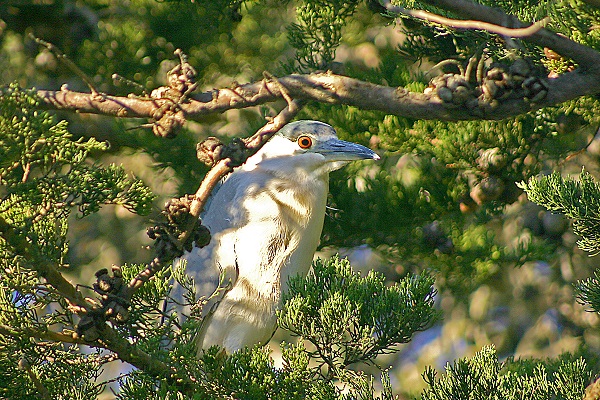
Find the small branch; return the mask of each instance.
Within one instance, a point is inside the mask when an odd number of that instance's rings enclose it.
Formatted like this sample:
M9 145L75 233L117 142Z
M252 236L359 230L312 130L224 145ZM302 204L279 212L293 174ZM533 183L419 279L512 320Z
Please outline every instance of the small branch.
M522 39L542 47L548 47L564 57L571 58L583 68L596 73L600 70L600 53L591 48L565 37L543 28L541 28ZM506 14L503 10L486 6L469 0L426 0L427 3L445 10L450 11L463 17L500 26L508 26L518 28L522 28L527 25L514 16Z
M57 269L58 266L46 257L35 255L37 249L22 236L16 232L13 226L0 217L0 233L10 246L14 248L16 252L22 255L29 264L28 267L38 272L51 285L72 304L77 306L79 310L84 311L88 309L89 304L85 302L82 294L69 282L65 278Z
M389 0L385 0L381 3L390 13L407 15L425 21L437 23L446 26L459 29L471 29L482 30L510 37L525 37L530 36L541 29L549 20L549 18L545 18L525 28L510 28L495 24L476 20L458 20L445 17L429 12L422 10L414 10L392 5Z
M62 62L78 76L89 88L93 97L97 98L101 97L99 93L95 88L91 79L74 63L63 53L62 53L58 47L53 44L36 37L30 34L31 39L32 39L37 43L43 46L53 53L58 60Z
M51 400L52 398L51 394L39 379L37 375L31 368L29 361L25 357L20 360L18 364L18 369L25 370L37 391L40 397L45 400Z
M191 395L194 391L196 384L187 376L181 374L181 372L141 350L127 340L119 336L116 331L109 326L104 324L100 332L101 338L99 342L103 347L117 354L119 359L126 362L147 373L157 378L164 379L187 395Z

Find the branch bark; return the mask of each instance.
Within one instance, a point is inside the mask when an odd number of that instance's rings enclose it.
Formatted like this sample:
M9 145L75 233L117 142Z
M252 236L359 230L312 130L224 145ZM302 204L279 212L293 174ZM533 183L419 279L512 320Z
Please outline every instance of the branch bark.
M594 74L589 70L579 69L548 80L548 94L543 100L534 103L523 99L512 99L501 103L496 106L484 105L470 111L464 108L442 102L438 97L421 93L411 92L404 88L384 86L330 73L317 73L304 75L294 74L278 78L293 98L333 104L354 106L363 109L380 111L388 114L417 119L451 121L485 119L500 120L555 105L587 95L600 94L600 72ZM92 95L80 92L39 90L38 95L42 98L45 108L124 117L153 118L154 113L164 101L104 95L100 100ZM188 120L200 120L207 115L221 113L231 109L245 108L276 101L283 98L283 94L276 83L263 81L242 85L235 89L220 89L197 94L180 106Z

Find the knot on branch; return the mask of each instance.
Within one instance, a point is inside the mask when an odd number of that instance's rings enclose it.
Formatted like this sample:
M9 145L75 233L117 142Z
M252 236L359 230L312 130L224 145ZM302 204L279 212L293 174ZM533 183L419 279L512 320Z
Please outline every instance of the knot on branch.
M197 144L197 158L202 162L207 165L212 167L215 164L222 158L222 153L224 146L222 142L218 139L214 137L210 137L205 140Z
M190 207L193 197L188 195L179 199L172 199L167 203L162 213L167 220L147 229L148 236L155 241L154 245L156 256L149 268L153 270L182 255L184 251L191 251L193 246L204 247L209 243L211 237L208 228L197 222L197 218L190 212ZM126 322L129 316L129 311L131 294L129 286L123 282L123 275L120 267L112 266L112 276L106 267L96 272L96 280L93 285L94 291L100 295L99 301L95 303L82 317L76 328L75 337L82 337L85 341L93 342L98 339L106 321L122 324ZM144 271L143 275L148 279L148 275Z
M431 79L430 85L434 88L437 95L440 99L446 103L452 103L458 105L466 104L468 108L475 108L478 104L477 97L477 93L471 86L466 78L459 74L445 74Z
M94 291L100 295L100 300L99 304L89 309L87 313L83 315L76 327L75 337L81 337L88 342L94 342L99 338L102 327L107 320L117 324L123 324L129 317L129 308L131 304L127 299L126 291L128 286L123 284L123 278L121 268L117 266L112 266L112 276L106 268L100 269L95 273L96 279L93 285Z
M194 89L195 89L197 72L187 60L187 56L178 48L174 53L180 57L180 63L170 70L167 74L167 80L169 88L182 94Z
M517 59L510 66L500 65L496 65L489 69L486 74L481 85L481 88L486 100L491 101L496 100L500 101L508 99L519 98L524 98L532 102L536 102L541 100L546 96L548 88L547 84L526 59Z
M168 259L170 260L182 256L184 251L191 251L194 246L199 247L205 247L210 241L210 233L207 227L202 225L196 221L196 217L190 213L190 206L193 196L187 195L179 199L173 199L168 201L162 213L166 218L167 222L161 222L147 229L148 236L155 241L154 245L157 258L164 260Z
M167 74L167 78L168 86L160 87L152 91L150 97L157 100L166 100L162 105L155 110L153 117L154 121L152 125L153 133L157 136L168 138L175 137L185 122L185 116L180 106L197 86L196 79L197 73L193 67L187 61L187 57L181 50L177 49L174 53L180 57L180 63L170 70Z
M547 95L548 86L542 74L526 59L518 58L511 65L493 64L487 70L483 71L483 64L480 59L476 80L471 80L472 65L467 66L466 71L459 65L461 72L457 74L448 73L434 77L429 84L428 92L433 92L445 103L460 106L464 106L468 109L476 112L476 109L488 106L495 107L501 102L513 99L524 99L531 102L539 102Z
M242 139L238 138L234 138L229 144L225 146L222 152L223 158L228 158L230 167L234 168L243 164L247 159L250 153L245 143Z
M164 110L160 109L154 114L160 116L152 123L152 131L157 136L165 138L174 138L186 122L185 115L181 109L176 108L174 109L168 109Z
M225 145L218 139L213 137L210 137L197 145L197 156L199 160L209 166L213 166L219 161L223 159L229 159L228 165L233 168L241 165L245 162L249 155L250 151L243 140L239 138L234 138L229 144Z

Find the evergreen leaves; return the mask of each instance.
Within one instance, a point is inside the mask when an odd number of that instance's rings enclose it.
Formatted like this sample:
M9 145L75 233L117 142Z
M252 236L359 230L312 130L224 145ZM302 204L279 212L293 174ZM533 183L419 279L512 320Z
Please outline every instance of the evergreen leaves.
M107 145L93 139L73 141L64 121L58 122L49 113L39 110L39 100L29 91L21 90L15 83L3 89L0 101L0 398L30 398L43 387L52 398L94 398L103 390L103 384L95 384L105 360L97 353L82 354L78 346L49 341L38 343L37 339L58 326L74 328L73 315L59 289L53 286L44 279L49 272L59 277L58 270L66 266L68 222L69 217L75 210L82 217L98 211L101 206L108 204L119 204L136 213L145 214L149 212L154 196L143 182L128 177L123 168L113 165L106 167L87 161L91 153L106 150Z
M566 353L555 359L540 360L530 359L516 360L510 359L505 362L499 362L494 346L486 346L472 357L458 360L445 366L445 374L439 377L433 368L428 368L423 374L423 378L428 386L421 394L421 400L443 400L450 399L473 400L477 399L496 400L518 400L522 399L535 400L555 399L568 400L581 399L584 393L584 389L592 377L592 369L583 357L577 358Z
M26 238L41 256L62 266L68 247L66 242L67 218L76 208L82 217L97 211L104 204L119 204L136 213L145 214L149 212L154 197L149 188L137 179L130 179L122 168L114 165L105 167L87 162L87 158L91 152L105 150L108 146L93 139L73 141L64 121L57 123L48 113L38 110L39 103L35 96L14 84L4 89L0 104L0 205L0 216L5 232L10 228L14 234ZM11 244L0 239L0 252L3 266L14 256L24 256L14 247L15 237Z
M597 254L600 250L600 186L587 171L582 170L578 180L570 177L562 177L557 171L547 176L530 178L528 182L522 182L518 185L527 193L529 200L542 206L550 211L563 214L573 220L573 231L582 237L578 240L578 245L582 250Z
M355 362L372 362L377 355L393 352L396 345L408 342L413 334L428 327L436 319L437 314L433 307L434 294L433 279L425 274L407 277L388 288L382 275L371 270L365 278L353 272L348 261L335 257L327 261L317 260L314 264L313 271L306 279L298 278L290 279L289 292L284 298L284 306L279 315L279 324L283 328L311 343L318 349L310 355L329 367L331 375Z
M336 48L340 45L342 29L346 23L346 19L354 13L359 1L304 1L296 9L297 21L288 27L288 38L290 45L296 49L296 60L299 65L299 70L304 71L324 68L334 60Z
M593 276L586 279L578 282L575 286L577 291L578 297L579 302L590 307L592 311L596 313L600 313L600 270L596 270Z

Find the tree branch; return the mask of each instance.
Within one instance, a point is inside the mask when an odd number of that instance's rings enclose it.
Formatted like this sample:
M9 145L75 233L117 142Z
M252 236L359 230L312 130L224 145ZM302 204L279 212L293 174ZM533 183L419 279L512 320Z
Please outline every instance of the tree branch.
M132 365L137 368L146 372L155 377L164 379L178 388L184 393L189 394L193 392L194 386L193 382L174 368L144 352L124 338L120 337L116 331L105 323L99 330L100 338L97 342L89 343L82 339L75 338L71 335L47 330L39 330L26 327L20 328L14 328L0 323L0 335L19 337L24 336L53 342L72 343L81 344L93 347L100 347L110 351L118 355L119 359Z
M592 95L600 92L600 72L598 75L581 70L577 70L563 74L557 78L548 80L548 95L543 99L534 103L524 99L512 99L502 102L494 107L488 104L481 105L472 111L445 103L435 96L420 93L410 92L404 88L384 86L330 73L317 73L304 75L294 74L278 78L279 82L285 86L290 96L296 99L308 100L331 104L342 104L414 119L453 121L483 119L498 120L519 115L545 107L552 106L587 95ZM209 114L222 113L228 110L250 107L276 101L284 97L277 83L262 81L242 85L235 89L219 89L195 95L180 106L188 120L199 120ZM107 95L101 100L96 99L90 94L68 91L57 91L39 90L38 94L47 108L124 117L153 118L153 113L163 101L111 96Z
M15 249L17 253L22 255L29 264L28 267L37 272L41 276L72 304L76 306L81 311L87 310L89 305L85 301L82 294L57 270L58 266L46 257L35 254L36 248L22 236L15 232L15 228L0 216L0 232L5 240Z
M484 30L489 32L511 37L524 37L529 36L541 29L543 24L548 21L548 18L524 28L510 28L490 23L474 20L460 20L448 18L422 10L416 10L408 9L398 6L392 5L389 0L386 0L381 3L388 11L394 14L404 14L419 19L440 24L446 26L459 29L471 29Z
M8 325L0 324L0 335L19 337L24 336L48 341L78 344L87 344L83 340L74 338L72 335L48 330L39 330L26 327L23 327L16 329Z
M595 73L600 73L600 54L593 49L543 28L522 39L542 47L547 47L553 50L562 56L570 58L577 62L584 70L592 71ZM427 3L445 10L450 11L460 16L500 26L515 28L522 28L527 25L514 16L509 15L499 8L493 8L468 0L426 0Z

